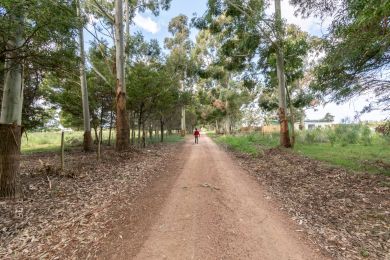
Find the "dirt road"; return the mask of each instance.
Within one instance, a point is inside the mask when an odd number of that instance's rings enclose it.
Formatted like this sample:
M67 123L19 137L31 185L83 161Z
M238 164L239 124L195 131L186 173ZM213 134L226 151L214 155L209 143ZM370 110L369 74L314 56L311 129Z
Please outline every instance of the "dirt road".
M131 217L132 223L119 229L120 237L120 243L113 241L111 245L116 244L116 247L103 253L101 258L110 259L288 259L327 259L306 240L299 231L299 227L295 224L282 212L278 210L278 205L270 200L256 181L241 169L233 159L224 151L217 146L210 138L203 136L198 145L193 144L192 140L187 140L172 169L171 177L162 180L154 186L146 197L141 201L144 206L132 212L139 217Z

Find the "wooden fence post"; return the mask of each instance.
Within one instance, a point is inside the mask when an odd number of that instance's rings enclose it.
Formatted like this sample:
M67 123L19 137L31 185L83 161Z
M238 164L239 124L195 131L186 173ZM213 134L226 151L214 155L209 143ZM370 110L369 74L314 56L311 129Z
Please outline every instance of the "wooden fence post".
M64 140L64 131L62 131L61 136L61 170L64 170L64 145L65 147Z

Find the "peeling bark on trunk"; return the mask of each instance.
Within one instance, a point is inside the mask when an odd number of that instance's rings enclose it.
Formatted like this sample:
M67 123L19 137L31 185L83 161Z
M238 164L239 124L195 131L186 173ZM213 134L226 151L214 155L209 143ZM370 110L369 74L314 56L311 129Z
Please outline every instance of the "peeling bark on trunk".
M116 150L120 151L124 150L128 147L129 143L129 126L127 121L128 115L127 117L126 106L126 94L123 92L118 92L116 97L117 103L116 125L116 129L117 133L116 138Z
M124 50L123 27L123 4L122 0L115 0L115 38L116 60L116 105L117 109L116 120L116 150L121 151L127 149L129 145L129 137L130 131L128 122L128 117L126 109L126 96L125 75Z
M293 108L289 91L287 87L286 86L286 90L289 107L290 113L291 134L291 140L290 138L291 143L291 147L294 147L295 143L295 136L294 121L295 121L293 112Z
M275 0L275 13L276 33L277 39L276 56L278 84L279 94L279 108L278 115L279 113L280 131L280 145L287 148L291 147L289 135L288 124L286 116L286 107L287 107L286 103L285 82L284 58L283 49L283 33L281 13L281 5L280 0Z
M21 127L16 125L8 124L0 124L0 189L0 198L12 198L16 196L17 192L17 178L19 171L20 154L21 134Z
M0 114L0 197L9 198L16 197L18 188L16 181L19 175L20 154L21 134L21 126L24 83L22 74L23 70L22 66L23 62L18 55L18 50L23 44L23 40L24 20L23 11L20 5L15 4L15 6L11 13L11 16L17 24L15 31L9 31L9 39L7 43L8 50L17 50L6 53L5 70L2 104Z
M280 144L285 147L287 148L291 147L290 138L289 139L288 121L286 115L286 110L283 108L279 108L279 112L280 128Z
M81 86L82 100L83 117L84 125L84 134L83 147L84 151L91 151L93 146L91 133L90 118L89 108L88 95L87 83L85 69L85 61L84 42L83 27L80 27L78 31L79 41L80 62L79 69ZM77 1L77 8L78 16L82 17L80 5L80 1Z
M83 147L84 151L88 151L92 150L92 146L91 148L93 142L92 138L91 131L86 131L84 132ZM96 130L95 131L96 133Z

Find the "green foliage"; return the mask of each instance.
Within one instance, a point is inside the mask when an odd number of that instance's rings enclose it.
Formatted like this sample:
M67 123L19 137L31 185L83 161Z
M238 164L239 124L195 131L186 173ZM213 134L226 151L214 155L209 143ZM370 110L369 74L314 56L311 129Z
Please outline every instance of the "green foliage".
M320 144L305 144L297 143L294 149L297 152L314 159L327 162L333 165L340 166L349 169L360 171L365 171L373 173L377 173L390 174L390 149L388 149L388 145L381 144L380 142L374 142L369 147L362 144L355 144L346 146L338 145L330 146L332 145L326 143Z
M330 143L332 147L336 144L340 144L341 146L345 146L355 144L371 145L373 137L371 129L366 125L351 125L341 124L333 127L317 128L299 132L299 136L298 140L302 143L310 144L319 143Z
M305 142L309 144L311 144L315 142L315 139L316 135L314 130L308 130L305 134Z
M76 65L77 60L75 52L77 44L75 38L76 29L81 23L76 14L76 10L73 1L47 0L2 0L0 10L0 52L0 92L2 94L3 87L4 61L12 54L14 59L23 64L24 94L23 98L22 117L22 124L24 128L29 130L41 128L53 117L52 107L45 99L44 93L40 89L41 85L45 78L51 74L59 77L63 74L72 70ZM16 52L6 44L14 40L14 32L17 27L20 20L22 19L24 43ZM0 103L3 95L0 93Z
M390 150L388 144L384 142L381 136L371 136L371 145L366 145L363 143L350 144L346 147L341 144L342 140L339 136L333 146L326 142L320 142L330 134L335 135L336 131L329 129L319 129L310 131L312 136L311 143L301 139L295 144L294 151L314 159L327 162L333 165L340 166L349 169L374 173L390 174ZM221 136L213 135L213 138L218 142L226 145L230 148L234 150L253 155L261 154L262 150L272 148L278 146L279 140L279 133L263 135L259 133L250 134L231 136ZM361 127L363 133L365 126Z
M362 128L361 133L361 142L366 146L371 145L372 143L371 136L371 132L370 128L366 125L365 124Z
M11 33L17 25L18 21L14 18L20 16L24 18L24 37L27 41L18 52L18 57L28 64L32 64L44 68L49 68L53 69L64 68L64 65L68 62L72 63L74 51L76 47L75 36L75 30L81 22L77 17L75 7L72 1L50 0L4 0L1 2L0 19L0 31L2 36L0 39L0 54L4 54L11 50L6 49L8 40L12 40L13 34Z
M22 153L47 152L60 152L61 136L61 132L57 131L58 132L28 132L22 136L22 148L21 146ZM65 132L65 145L69 147L70 146L78 145L82 144L83 136L83 132Z
M382 71L387 71L389 64L388 54L390 50L390 28L388 25L388 18L390 15L390 1L374 0L370 1L364 0L357 0L329 1L321 7L322 0L313 0L307 1L297 0L293 0L294 3L302 7L303 12L311 12L318 13L328 6L333 5L329 10L333 10L332 16L338 18L330 25L328 37L323 41L322 48L326 55L315 69L314 74L315 79L310 86L317 92L319 96L326 96L333 100L341 102L364 93L375 93L375 98L372 98L370 104L362 111L369 111L375 108L379 108L387 111L390 105L388 82L386 78L382 76Z
M336 132L332 129L328 129L326 135L327 133L327 137L332 147L334 146L337 140L337 136Z
M225 144L231 149L256 156L256 155L263 154L263 150L271 148L277 146L279 142L279 135L274 135L266 134L268 135L263 135L259 133L254 133L252 134L231 136L233 135L216 136L214 137L216 141L220 143Z

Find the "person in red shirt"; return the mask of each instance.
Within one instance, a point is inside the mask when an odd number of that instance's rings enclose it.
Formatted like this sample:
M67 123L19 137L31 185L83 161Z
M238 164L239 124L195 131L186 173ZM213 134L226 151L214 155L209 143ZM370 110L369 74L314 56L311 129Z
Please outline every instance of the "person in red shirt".
M199 140L200 133L196 127L194 132L195 140L195 144L198 144Z

